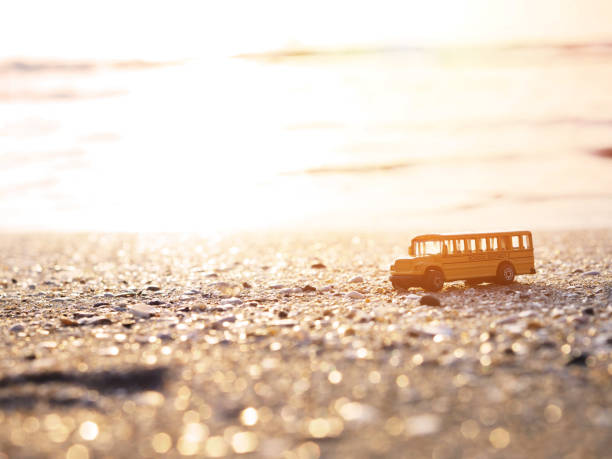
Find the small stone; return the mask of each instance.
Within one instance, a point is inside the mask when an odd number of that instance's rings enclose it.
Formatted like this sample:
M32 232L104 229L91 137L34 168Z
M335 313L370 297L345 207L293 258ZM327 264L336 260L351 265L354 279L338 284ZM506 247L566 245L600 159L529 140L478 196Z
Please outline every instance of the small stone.
M148 318L156 314L157 310L155 308L143 303L138 303L129 307L129 311L131 312L133 316L143 318Z
M276 326L281 327L292 327L298 324L299 323L294 320L290 319L282 319L278 320L273 320L268 323L272 327Z
M288 288L280 289L279 292L280 295L288 295L301 293L303 292L302 288L298 287L294 288Z
M436 306L440 306L441 304L438 298L432 295L425 295L421 297L420 302L421 305Z
M17 333L21 332L25 330L25 326L22 324L15 324L9 328L9 332L16 333Z
M315 292L317 289L314 287L310 285L305 285L307 286L302 287L302 291L305 292Z
M311 265L311 268L316 269L325 269L326 267L327 266L322 263L318 262Z
M543 341L537 344L537 349L553 349L557 347L557 346L553 341L545 340L547 341Z
M222 300L220 304L225 305L235 305L235 306L243 304L243 301L238 298L232 297L234 298L229 298Z
M359 292L355 291L351 291L345 295L347 298L354 299L361 299L365 298L365 295Z
M595 311L593 307L588 307L582 310L583 314L590 315L592 316L595 315Z
M154 300L150 301L146 304L153 306L157 306L165 304L163 301L159 300Z
M288 312L284 310L280 310L282 311L279 311L277 315L278 315L279 318L283 319L288 317Z
M158 286L154 285L148 285L145 290L150 291L151 291L155 292L160 290L162 289Z
M228 283L230 282L214 282L207 285L213 288L219 292L223 296L227 296L229 297L238 295L241 289L239 285L233 284ZM186 293L187 296L190 293Z
M578 355L574 357L566 363L566 366L574 365L579 366L586 366L587 364L587 359L590 355L586 352L583 352Z
M252 288L251 284L247 283L249 282L246 282L246 281L242 283L243 288L248 289Z
M600 272L598 271L588 271L583 273L583 276L596 276L600 275Z
M78 319L83 318L92 317L96 314L84 312L76 312L74 313L73 314L73 318Z
M535 320L533 321L528 322L527 327L530 330L538 330L544 327L544 325L540 322Z
M211 328L218 330L225 328L225 324L233 323L237 320L235 316L228 316L214 322L211 324Z
M421 298L419 295L411 293L412 294L405 295L404 298L406 299L413 300L417 300Z
M581 316L577 316L570 319L572 324L573 323L579 325L583 325L587 324L589 320L585 317Z
M349 283L360 283L364 282L364 280L362 276L355 276L349 280Z
M79 324L78 322L69 318L63 317L61 317L60 320L61 324L65 326L78 326Z
M110 305L109 303L105 302L98 302L93 305L95 307L106 306Z
M323 287L322 287L318 290L321 292L328 292L332 290L333 288L332 286L328 285Z
M496 322L497 325L502 325L514 323L518 321L519 320L519 316L517 315L513 315L509 316Z
M581 269L576 269L571 273L576 274L582 273L585 272Z
M113 324L111 320L105 317L94 317L90 318L83 319L78 323L81 325L108 325Z

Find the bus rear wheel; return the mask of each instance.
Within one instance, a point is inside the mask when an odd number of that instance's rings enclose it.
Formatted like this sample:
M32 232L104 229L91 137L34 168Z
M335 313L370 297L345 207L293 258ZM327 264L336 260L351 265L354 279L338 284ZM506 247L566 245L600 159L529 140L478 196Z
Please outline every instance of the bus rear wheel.
M514 280L515 274L515 270L513 266L509 262L505 262L500 264L497 271L496 282L500 284L505 285L512 283Z
M435 269L430 269L425 273L424 282L424 286L425 290L432 291L437 291L441 290L444 284L444 278L441 272Z

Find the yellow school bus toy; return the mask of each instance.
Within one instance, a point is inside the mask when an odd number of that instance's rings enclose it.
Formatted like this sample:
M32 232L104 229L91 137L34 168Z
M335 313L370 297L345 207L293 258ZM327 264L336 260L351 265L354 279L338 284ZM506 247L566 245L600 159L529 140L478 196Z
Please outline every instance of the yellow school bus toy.
M505 232L438 234L428 234L415 237L412 241L409 250L409 257L397 259L390 268L391 273L390 280L394 288L420 287L432 291L440 291L446 281L463 280L471 284L490 282L505 284L512 283L516 275L527 274L535 274L532 235L530 231L509 231Z

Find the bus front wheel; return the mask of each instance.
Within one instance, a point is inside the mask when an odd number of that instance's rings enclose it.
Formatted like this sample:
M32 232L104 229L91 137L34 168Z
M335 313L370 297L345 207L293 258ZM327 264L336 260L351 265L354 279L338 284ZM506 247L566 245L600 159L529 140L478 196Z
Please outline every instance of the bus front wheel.
M444 279L442 274L440 271L433 269L426 271L424 282L424 286L425 290L432 291L437 291L441 290L444 284Z
M515 275L515 270L513 266L507 262L503 262L498 268L496 279L497 283L505 285L513 282Z

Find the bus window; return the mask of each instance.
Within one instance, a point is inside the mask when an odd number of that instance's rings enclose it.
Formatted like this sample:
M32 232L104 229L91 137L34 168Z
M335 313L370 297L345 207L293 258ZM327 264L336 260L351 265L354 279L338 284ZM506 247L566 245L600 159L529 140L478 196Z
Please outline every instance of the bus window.
M523 242L523 246L525 249L529 249L531 248L529 239L528 235L524 235L522 236Z
M425 253L428 255L432 255L441 253L441 241L426 241L425 244Z
M515 249L515 250L520 248L520 240L519 236L512 236L512 248Z
M465 245L463 240L454 240L455 252L456 253L461 253L465 251Z
M446 240L442 241L442 255L446 256L447 255L453 254L453 247L450 240Z
M488 239L489 245L488 249L492 251L494 251L498 250L498 238L494 237L489 237Z
M477 244L477 249L479 252L486 251L486 238L480 238L476 240Z
M476 240L474 239L469 239L468 242L468 250L474 252L476 251Z

